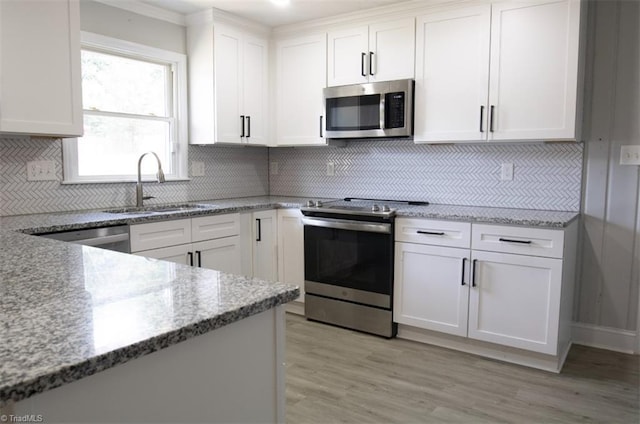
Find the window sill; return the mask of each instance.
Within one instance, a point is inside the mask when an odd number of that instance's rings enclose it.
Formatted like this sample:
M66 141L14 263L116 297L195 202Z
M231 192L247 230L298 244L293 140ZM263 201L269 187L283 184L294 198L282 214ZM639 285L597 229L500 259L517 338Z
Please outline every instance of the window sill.
M86 180L64 180L60 183L63 185L89 184L112 184L133 183L137 183L137 179L115 180ZM166 182L172 182L191 181L191 178L185 177L183 178L179 177L174 178L166 178ZM142 182L145 183L157 183L157 180L153 179L143 179Z

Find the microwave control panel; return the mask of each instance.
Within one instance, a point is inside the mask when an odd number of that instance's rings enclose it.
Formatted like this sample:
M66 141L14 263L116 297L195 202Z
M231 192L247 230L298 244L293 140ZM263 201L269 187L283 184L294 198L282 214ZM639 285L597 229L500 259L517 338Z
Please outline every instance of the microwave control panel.
M394 128L403 128L405 125L405 92L385 93L385 128L389 129Z

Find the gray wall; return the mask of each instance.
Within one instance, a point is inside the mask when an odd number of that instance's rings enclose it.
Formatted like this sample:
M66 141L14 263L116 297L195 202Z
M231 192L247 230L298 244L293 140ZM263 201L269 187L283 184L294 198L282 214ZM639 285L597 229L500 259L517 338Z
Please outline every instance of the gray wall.
M584 183L582 259L578 275L580 284L575 307L577 321L594 325L636 331L638 323L640 260L640 212L639 208L640 190L640 167L619 165L621 145L640 144L640 1L607 2L609 1L591 2L591 21L592 67L588 69L591 82L587 92L591 99L586 124L587 133Z

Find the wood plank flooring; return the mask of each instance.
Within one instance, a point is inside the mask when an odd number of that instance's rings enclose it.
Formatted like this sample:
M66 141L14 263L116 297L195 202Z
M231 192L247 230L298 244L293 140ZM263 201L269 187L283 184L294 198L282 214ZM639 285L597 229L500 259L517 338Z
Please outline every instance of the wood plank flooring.
M503 422L522 423L640 423L640 357L580 346L574 346L560 375L482 358L473 355L399 339L390 340L309 321L300 316L287 313L287 364L286 373L287 423L491 423Z

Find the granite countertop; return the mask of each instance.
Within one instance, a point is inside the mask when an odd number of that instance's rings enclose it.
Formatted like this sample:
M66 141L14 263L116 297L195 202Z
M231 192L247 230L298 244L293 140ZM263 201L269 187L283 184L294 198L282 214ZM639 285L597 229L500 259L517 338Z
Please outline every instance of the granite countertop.
M113 213L102 211L84 211L0 217L0 379L0 403L11 400L18 401L40 392L51 389L291 301L298 297L299 289L292 285L259 280L121 253L42 238L29 235L104 226L139 223L259 209L298 208L306 202L306 198L264 196L258 197L192 202L202 206L194 210L160 213ZM578 217L578 213L443 205L401 207L397 217L416 217L502 224L562 228Z
M0 228L31 234L39 234L103 226L134 224L207 215L264 209L283 208L300 208L309 198L268 196L207 200L191 202L200 206L196 209L174 212L148 214L144 213L111 213L99 210L11 216L0 217ZM564 228L580 215L576 212L551 211L430 204L426 206L405 206L397 210L397 217L413 217L508 225L521 225L535 227Z

